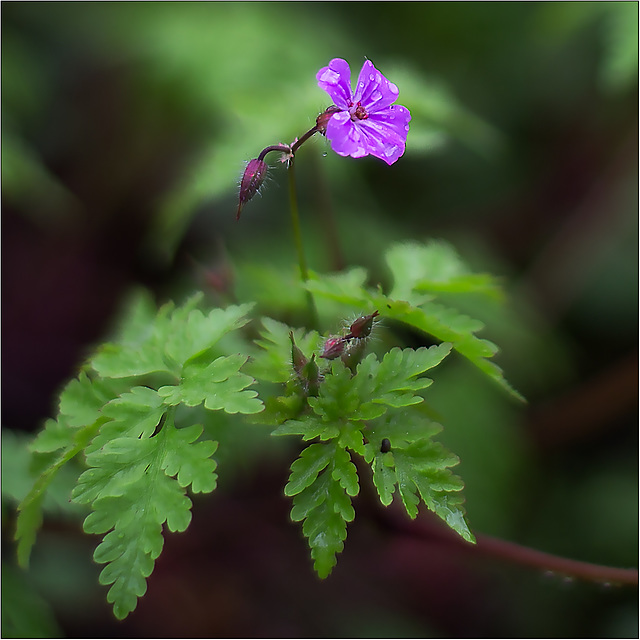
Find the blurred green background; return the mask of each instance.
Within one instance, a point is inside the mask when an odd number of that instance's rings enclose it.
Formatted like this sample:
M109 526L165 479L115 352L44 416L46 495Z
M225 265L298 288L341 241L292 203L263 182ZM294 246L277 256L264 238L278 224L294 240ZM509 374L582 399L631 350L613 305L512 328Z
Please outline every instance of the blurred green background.
M273 160L268 187L235 219L237 184L246 162L265 147L303 135L330 101L315 82L315 72L335 56L347 59L355 76L366 57L400 88L400 101L413 113L406 153L392 168L375 159L339 158L319 136L300 149L296 166L304 235L312 269L324 271L360 264L371 270L373 282L389 279L381 257L391 240L441 238L452 243L473 268L501 275L509 298L505 305L468 301L464 310L488 323L484 335L503 348L497 362L530 403L520 407L461 361L446 362L429 393L445 427L442 440L461 457L470 523L476 531L588 562L633 568L638 562L637 308L638 303L638 3L569 3L61 3L2 3L2 396L3 440L3 637L638 637L637 589L570 581L492 560L473 561L439 547L437 541L417 541L381 529L362 498L335 573L322 584L313 576L301 532L288 523L288 506L281 494L287 467L262 436L214 496L196 501L189 532L169 537L137 611L121 624L113 619L90 556L96 541L81 535L79 519L48 519L28 573L18 572L12 559L13 507L24 491L24 438L55 411L55 393L109 330L132 287L145 286L161 301L204 289L212 305L224 302L231 286L239 297L259 300L259 310L288 320L288 293L279 283L294 279L295 252L290 237L285 169Z

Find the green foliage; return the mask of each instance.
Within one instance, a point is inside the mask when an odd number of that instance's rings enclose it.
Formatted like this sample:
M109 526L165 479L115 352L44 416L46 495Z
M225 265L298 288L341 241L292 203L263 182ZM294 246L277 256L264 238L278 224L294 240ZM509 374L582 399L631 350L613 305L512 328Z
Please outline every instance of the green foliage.
M273 436L299 436L304 444L283 492L293 500L291 519L301 523L318 576L328 577L346 540L348 523L356 517L352 500L358 495L367 464L382 506L390 505L396 495L411 519L417 516L421 502L468 542L475 541L465 518L462 480L450 471L460 460L432 438L442 430L423 399L433 380L425 376L456 350L515 395L496 366L488 360L496 351L495 345L474 336L483 326L446 305L445 294L478 295L500 300L499 284L490 276L472 274L448 245L435 242L424 246L415 244L392 246L386 257L395 281L389 296L365 286L367 272L357 268L336 276L314 276L307 284L313 294L367 314L348 321L340 334L327 337L265 317L252 344L238 332L248 321L251 304L202 311L197 295L178 307L169 302L157 311L144 296L136 299L115 338L104 344L60 394L58 417L48 421L31 445L32 455L41 457L41 472L19 506L17 532L19 561L25 565L42 519L42 506L49 486L69 461L82 453L86 467L73 478L72 502L90 511L83 522L85 532L104 536L94 552L95 561L104 565L98 581L110 586L107 597L117 618L127 617L146 590L146 582L163 547L163 530L182 532L190 525L192 504L188 494L213 492L217 483L217 461L213 458L218 446L193 419L200 412L218 412L274 427ZM441 344L413 349L393 347L383 354L366 353L378 322L385 319L399 320L441 340Z
M191 502L186 493L209 493L216 488L216 441L201 439L203 428L198 425L177 425L175 418L177 405L202 406L207 410L250 414L262 410L262 403L249 388L255 380L239 370L248 359L245 355L225 353L223 337L245 325L251 305L232 306L203 313L197 306L201 297L194 297L178 308L169 303L154 314L142 297L133 307L117 340L103 345L75 379L61 392L57 420L49 420L30 447L34 455L49 455L50 461L20 504L16 533L19 562L26 566L37 531L42 522L42 503L46 490L63 466L83 451L87 468L79 477L72 493L73 502L91 508L83 526L87 533L106 534L94 553L95 560L106 565L99 577L101 584L112 585L107 596L117 618L124 618L135 609L137 598L146 592L146 581L163 546L163 524L171 531L185 531L191 519Z
M446 293L474 293L496 298L500 298L497 282L489 276L471 274L451 248L440 242L431 242L425 245L414 243L402 243L391 248L386 254L386 260L392 273L394 284L389 295L384 294L379 290L365 288L366 272L358 267L343 274L324 276L312 275L306 287L313 293L334 300L354 308L374 308L379 310L380 317L402 322L440 340L450 342L455 350L466 358L516 398L523 400L522 396L506 381L499 366L489 360L497 353L497 346L488 340L478 338L475 334L484 328L483 323L460 313L455 309L435 301Z
M469 542L474 540L465 520L459 493L464 484L447 469L458 463L458 459L429 438L439 431L419 408L424 399L418 393L433 382L421 375L438 364L450 353L451 345L444 343L430 348L410 349L391 349L380 362L375 354L369 354L360 364L355 375L338 359L325 372L317 397L308 397L308 410L295 418L286 420L273 431L273 435L300 435L304 441L320 439L306 447L292 466L285 494L294 497L291 516L294 521L304 521L303 532L308 540L315 569L320 577L326 577L336 563L336 554L342 551L348 523L356 516L350 500L359 493L359 478L351 455L361 456L371 465L374 483L384 506L391 503L396 483L408 515L415 519L419 499ZM394 452L380 453L381 442L387 437Z

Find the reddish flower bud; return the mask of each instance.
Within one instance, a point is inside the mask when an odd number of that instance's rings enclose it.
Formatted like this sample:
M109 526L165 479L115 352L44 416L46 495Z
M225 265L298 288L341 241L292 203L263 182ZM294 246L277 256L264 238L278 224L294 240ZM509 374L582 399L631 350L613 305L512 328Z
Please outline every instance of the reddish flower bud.
M378 314L377 309L374 313L360 317L352 323L349 329L349 334L345 337L348 339L355 338L359 339L368 337L371 332L373 324L373 320Z
M239 201L237 213L237 221L239 218L243 207L255 194L266 178L268 167L266 163L259 159L251 159L247 165L241 183L239 197Z
M317 131L324 135L325 135L328 122L333 115L341 110L338 106L332 105L317 117L316 122L316 127Z
M345 338L337 336L330 336L325 342L320 357L330 360L334 359L342 355L347 341Z

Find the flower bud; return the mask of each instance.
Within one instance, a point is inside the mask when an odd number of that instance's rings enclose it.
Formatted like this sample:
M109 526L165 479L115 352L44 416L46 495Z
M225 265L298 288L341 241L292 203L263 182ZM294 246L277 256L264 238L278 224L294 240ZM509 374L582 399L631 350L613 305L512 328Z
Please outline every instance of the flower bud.
M308 396L317 396L319 391L319 385L322 380L322 376L320 373L319 368L315 360L315 354L313 354L311 359L304 366L302 370L302 375L306 384L306 391Z
M295 344L293 332L292 331L288 334L292 344L292 365L294 370L298 376L302 376L303 369L308 362L308 360L299 347Z
M334 359L342 355L347 341L345 338L338 336L330 336L325 342L320 357L330 360Z
M325 135L328 122L333 115L341 110L338 106L332 105L317 117L316 122L316 127L317 131L324 135Z
M355 338L359 339L368 337L371 332L374 318L378 315L377 309L375 312L366 316L362 316L355 320L350 326L348 335L345 337L348 339Z
M268 167L266 163L259 159L251 159L247 165L241 183L239 197L239 201L236 220L239 219L243 206L254 196L266 178Z

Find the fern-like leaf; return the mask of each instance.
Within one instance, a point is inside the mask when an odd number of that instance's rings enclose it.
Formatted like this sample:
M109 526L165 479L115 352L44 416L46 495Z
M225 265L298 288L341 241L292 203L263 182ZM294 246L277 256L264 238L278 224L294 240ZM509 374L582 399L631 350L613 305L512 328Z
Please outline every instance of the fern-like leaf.
M215 463L210 457L215 452L216 442L195 442L202 433L202 427L196 425L179 430L175 426L170 408L158 433L148 428L142 429L137 437L123 436L112 439L87 455L88 470L81 475L72 497L80 504L91 504L93 511L85 520L84 528L87 533L107 534L96 550L94 558L98 563L107 563L100 576L101 584L112 585L107 598L114 606L114 613L120 620L134 610L137 600L146 591L146 581L163 546L162 525L166 522L170 531L184 531L191 520L191 502L186 495L186 488L191 486L193 492L208 492L216 488ZM130 406L123 402L111 406L112 415L121 409L127 417Z
M294 496L291 516L294 521L304 521L303 533L308 540L315 569L320 578L326 578L337 562L336 555L342 551L347 534L346 525L354 519L355 514L350 497L358 493L357 473L348 453L333 443L313 444L303 451L300 458L292 465L292 472L285 493Z

